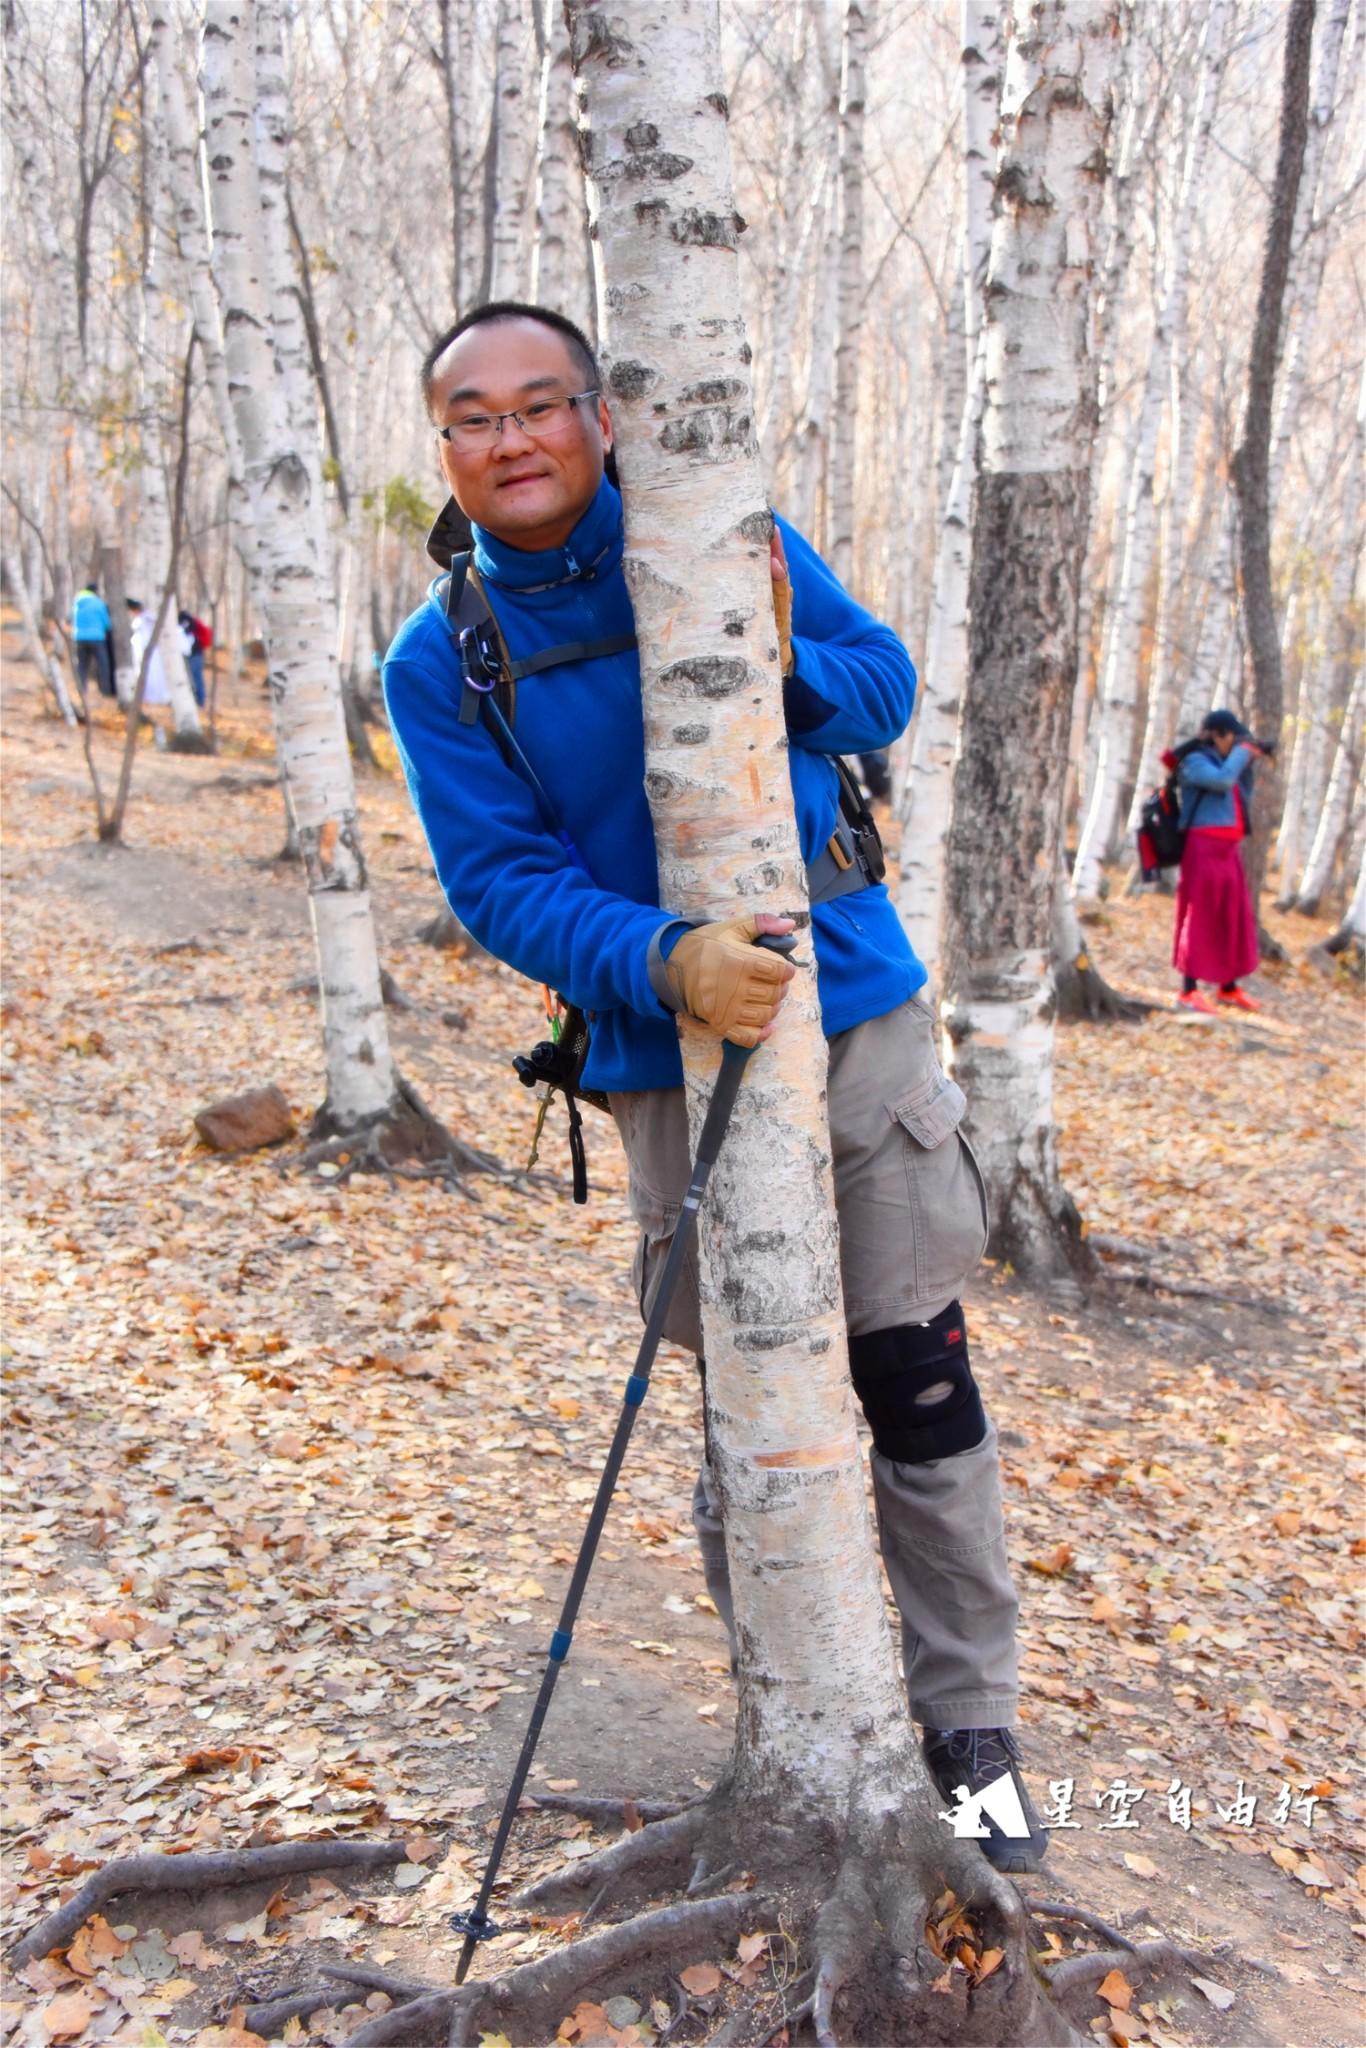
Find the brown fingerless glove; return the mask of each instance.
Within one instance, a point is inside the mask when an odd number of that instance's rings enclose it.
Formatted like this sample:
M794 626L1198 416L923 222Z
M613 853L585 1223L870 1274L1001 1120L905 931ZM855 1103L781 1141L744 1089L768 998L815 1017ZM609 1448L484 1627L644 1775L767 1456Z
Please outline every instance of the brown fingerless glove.
M772 582L773 603L777 631L781 674L786 678L791 674L794 660L791 637L793 603L790 575L786 575L781 578L773 577Z
M793 968L779 955L752 944L758 933L757 919L753 916L721 923L710 923L686 932L672 949L664 973L679 1007L737 1045L752 1048L775 1013L785 984L793 975Z

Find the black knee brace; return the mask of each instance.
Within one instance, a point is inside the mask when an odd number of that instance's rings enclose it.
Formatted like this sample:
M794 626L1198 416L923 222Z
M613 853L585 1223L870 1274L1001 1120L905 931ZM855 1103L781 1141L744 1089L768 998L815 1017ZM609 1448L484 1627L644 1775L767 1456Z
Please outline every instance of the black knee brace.
M954 1301L927 1325L903 1324L850 1339L850 1357L852 1381L871 1429L876 1450L896 1463L916 1464L949 1456L980 1444L986 1433L986 1417L969 1362L965 1322L961 1303ZM930 1402L917 1398L943 1383L949 1390Z

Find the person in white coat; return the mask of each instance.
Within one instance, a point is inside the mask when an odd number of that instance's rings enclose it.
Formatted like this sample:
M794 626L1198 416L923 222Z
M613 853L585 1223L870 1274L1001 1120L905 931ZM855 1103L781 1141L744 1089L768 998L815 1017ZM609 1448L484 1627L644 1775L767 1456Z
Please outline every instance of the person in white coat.
M140 601L129 596L127 603L129 614L135 676L139 671L152 634L154 622ZM142 708L169 705L170 697L162 655L158 647L152 646Z

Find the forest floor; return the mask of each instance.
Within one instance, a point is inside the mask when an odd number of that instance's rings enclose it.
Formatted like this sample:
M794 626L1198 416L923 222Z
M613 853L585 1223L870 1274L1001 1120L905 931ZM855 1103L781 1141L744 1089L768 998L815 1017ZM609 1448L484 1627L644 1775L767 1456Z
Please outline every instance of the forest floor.
M5 1213L7 1948L89 1869L135 1849L192 1850L355 1833L409 1843L396 1873L131 1902L5 1984L4 2039L249 2047L236 2007L303 1983L324 1957L445 1981L460 1944L446 1917L471 1901L638 1336L622 1166L609 1125L589 1111L590 1206L544 1186L333 1183L298 1171L299 1146L228 1159L198 1145L193 1112L233 1089L275 1081L305 1123L320 1093L321 1057L306 897L299 871L268 864L284 835L262 690L242 683L214 759L139 750L126 850L97 847L79 739L48 718L32 669L10 659L3 693ZM1057 1109L1063 1170L1092 1231L1141 1248L1113 1259L1150 1283L1104 1282L1085 1300L1036 1296L988 1264L969 1297L974 1359L1004 1438L1010 1538L1022 1594L1025 1766L1041 1807L1071 1780L1073 1808L1028 1896L1085 1904L1133 1937L1159 1931L1208 1955L1203 1990L1136 1991L1128 2013L1095 2001L1097 2035L1117 2040L1336 2048L1361 2039L1366 1869L1353 1688L1359 1677L1362 1076L1361 992L1304 962L1326 925L1271 917L1296 963L1254 983L1262 1014L1200 1021L1161 1009L1139 1026L1061 1028ZM703 1596L688 1510L700 1423L691 1361L663 1353L532 1779L533 1789L650 1797L691 1794L724 1771L734 1710L724 1637ZM402 1070L460 1137L520 1164L534 1111L507 1062L542 1034L538 992L490 961L455 959L414 941L438 894L400 780L368 773L360 788L383 956L409 1006L388 1015ZM1117 900L1092 938L1111 980L1169 1003L1169 902ZM538 1809L518 1826L504 1872L523 1880L606 1839L569 1814ZM707 2041L732 1997L736 1960L699 1954L674 2042ZM652 2042L663 2016L642 1997L566 2014L565 2041ZM537 1925L479 1951L478 1972L546 1951L567 1930ZM278 2038L338 2043L369 2014L322 2005ZM562 1122L551 1115L541 1165L568 1177ZM1194 1794L1189 1830L1168 1813L1173 1780ZM772 2027L781 2025L780 1942L770 1951ZM1153 1275L1213 1291L1161 1292Z

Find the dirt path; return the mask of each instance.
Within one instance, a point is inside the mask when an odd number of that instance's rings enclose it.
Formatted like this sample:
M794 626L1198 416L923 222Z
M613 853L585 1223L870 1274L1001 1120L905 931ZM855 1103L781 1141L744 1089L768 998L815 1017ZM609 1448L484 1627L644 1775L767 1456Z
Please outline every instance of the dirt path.
M272 1912L244 1896L143 1911L90 1975L43 1963L6 1989L16 2042L46 2042L54 1999L86 1998L85 2041L196 2042L239 1994L300 1981L308 1955L350 1956L440 1978L458 1946L444 1916L468 1901L637 1336L621 1168L607 1123L590 1131L591 1207L542 1188L328 1185L291 1173L287 1154L227 1162L196 1148L192 1111L234 1087L275 1080L305 1118L321 1085L307 909L298 875L266 864L282 838L262 705L245 686L217 760L140 754L128 852L94 848L78 742L46 720L30 672L12 662L3 703L6 862L4 1039L8 1662L7 1939L31 1923L78 1871L138 1846L199 1848L336 1831L410 1835L414 1860L402 1879L294 1887ZM1135 1938L1148 1927L1199 1947L1234 2003L1222 2013L1195 1991L1130 2013L1132 2038L1333 2048L1361 2038L1362 1833L1353 1749L1359 1537L1360 998L1297 968L1267 986L1260 1019L1062 1032L1058 1112L1065 1169L1093 1230L1140 1245L1158 1271L1229 1298L1104 1287L1088 1302L1037 1299L986 1267L971 1305L975 1357L1007 1447L1012 1546L1024 1597L1026 1764L1040 1800L1071 1779L1075 1827L1058 1832L1033 1896L1084 1902ZM728 1755L732 1702L723 1635L703 1604L687 1506L699 1423L690 1361L663 1359L537 1766L540 1784L650 1797L711 1783ZM532 1118L505 1062L539 1034L535 994L500 967L454 961L412 941L437 894L400 785L373 777L362 793L385 961L412 1007L390 1017L403 1069L462 1136L512 1162L524 1157ZM1112 979L1164 992L1167 905L1121 902L1094 940ZM529 1815L507 1867L522 1876L589 1842L584 1822ZM1318 1790L1312 1825L1275 1811L1284 1786ZM353 2007L291 2037L340 2041L358 2020ZM1173 1779L1195 1795L1189 1833L1167 1816ZM1223 1819L1241 1785L1259 1803L1250 1828ZM494 1953L538 1952L554 1931L509 1935ZM1126 1830L1116 1819L1115 1785L1143 1790ZM542 1164L566 1171L562 1131L552 1125ZM1297 958L1323 929L1292 921ZM673 2039L706 2039L700 2015Z

